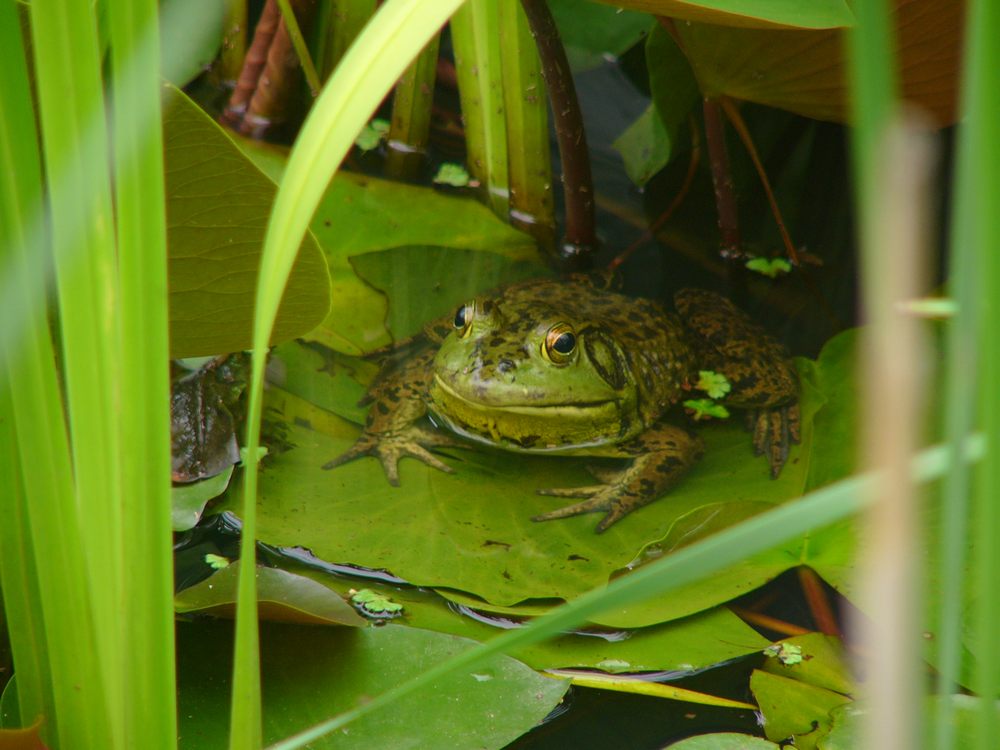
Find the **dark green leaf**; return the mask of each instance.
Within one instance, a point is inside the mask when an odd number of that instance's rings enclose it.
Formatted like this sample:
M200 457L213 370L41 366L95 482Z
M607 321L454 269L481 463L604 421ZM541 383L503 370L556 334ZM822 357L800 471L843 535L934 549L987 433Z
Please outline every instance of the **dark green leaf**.
M390 625L357 629L304 627L263 623L261 630L261 663L264 703L264 740L268 744L353 707L366 698L380 694L475 644L471 641L421 630ZM416 747L478 750L503 747L542 721L567 690L568 683L543 677L511 658L502 656L486 667L444 678L430 689L395 702L391 708L360 719L334 735L309 744L313 748L362 749ZM226 746L228 725L220 718L228 715L232 642L229 623L178 625L180 747L186 749Z
M702 21L729 26L765 28L778 27L811 28L834 28L848 26L854 24L854 17L845 0L812 0L806 3L795 0L600 0L614 5L680 19Z
M164 130L169 264L171 356L176 358L238 351L249 348L257 271L264 231L277 186L245 157L225 132L179 90L167 86L164 108ZM313 238L307 235L294 266L271 340L275 343L305 333L317 325L330 307L326 266Z
M205 506L209 500L220 495L226 490L233 472L233 466L229 466L227 469L212 477L193 483L174 486L172 490L172 527L174 531L185 531L194 527L200 519Z
M654 19L647 14L623 10L619 7L610 7L588 0L549 0L548 4L555 19L572 68L578 72L597 67L604 63L606 56L618 56L640 41L654 25Z
M689 738L667 746L672 750L780 750L778 745L767 740L750 735L735 733L715 733Z
M764 717L764 731L769 740L779 742L795 736L795 746L804 750L814 750L818 740L829 732L832 723L830 713L835 708L851 701L848 697L836 692L755 669L749 684Z

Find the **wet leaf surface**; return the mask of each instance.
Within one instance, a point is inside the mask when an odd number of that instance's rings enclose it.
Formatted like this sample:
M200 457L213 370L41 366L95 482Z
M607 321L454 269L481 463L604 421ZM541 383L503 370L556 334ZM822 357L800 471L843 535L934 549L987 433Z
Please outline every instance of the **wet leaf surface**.
M539 670L576 667L598 669L609 672L670 672L677 676L761 651L770 643L724 606L709 611L661 625L629 631L592 628L585 634L568 634L512 652L512 656ZM483 641L495 636L504 628L516 626L516 621L449 607L440 597L429 591L366 581L362 584L313 570L303 570L299 572L345 596L353 588L365 587L381 592L403 606L403 614L398 623Z
M208 501L220 495L226 490L234 470L234 466L230 465L227 469L212 477L193 483L173 486L171 492L172 518L172 528L175 532L186 531L194 527L198 522Z
M343 598L325 587L308 578L283 570L258 566L256 572L258 595L258 610L262 620L286 623L363 626L367 623ZM187 614L196 613L228 617L234 617L237 593L239 561L221 569L203 581L179 593L175 598L176 612Z
M384 692L474 645L473 641L414 628L391 625L361 628L327 628L263 623L261 630L261 663L264 705L264 741L268 744L344 711L371 697ZM500 657L486 666L441 679L430 688L392 703L392 707L358 720L333 735L309 744L313 748L364 748L439 747L475 750L502 747L539 723L558 704L567 688L564 682L542 677L511 657ZM200 623L178 625L180 748L225 747L227 739L227 722L230 686L231 623Z
M779 745L764 739L745 734L726 732L728 733L716 733L692 737L669 745L670 750L779 750Z
M216 123L180 91L168 85L164 105L164 132L171 356L175 358L226 353L249 348L257 273L264 232L277 186L250 161ZM326 265L313 238L307 234L292 272L271 339L274 344L312 330L329 310L329 286L326 281Z

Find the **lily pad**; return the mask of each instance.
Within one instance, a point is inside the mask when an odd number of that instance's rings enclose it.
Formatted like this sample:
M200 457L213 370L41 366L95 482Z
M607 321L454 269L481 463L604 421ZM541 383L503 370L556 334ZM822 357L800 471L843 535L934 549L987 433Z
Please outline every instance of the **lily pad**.
M277 186L240 151L231 138L181 91L169 85L164 88L164 148L166 195L171 357L177 358L239 351L250 347L257 272L265 230ZM307 234L292 271L271 338L272 344L289 339L313 329L326 315L330 302L326 265L313 238Z
M815 750L818 740L830 731L832 724L831 713L836 707L852 702L850 698L839 693L791 679L757 670L751 676L750 685L764 718L764 730L768 739L778 743L794 736L796 747L805 750Z
M536 669L581 668L596 669L612 673L669 672L680 676L762 650L769 642L725 607L717 607L709 611L661 625L633 630L590 629L580 634L569 633L544 642L513 651L510 655ZM366 581L363 587L375 590L403 606L403 615L399 623L485 642L498 634L501 628L516 626L516 622L502 617L491 618L468 611L457 612L437 595L414 587L403 587ZM300 573L344 595L361 584L314 570L304 570Z
M821 399L805 379L803 444L795 448L779 480L770 480L765 461L754 457L748 436L739 425L723 424L702 430L707 444L706 458L667 497L635 513L601 535L594 534L594 517L579 517L541 524L529 521L532 516L549 509L554 501L534 494L537 488L589 483L582 459L521 456L495 451L455 451L457 472L450 476L408 459L400 464L402 487L391 487L375 459L363 458L327 473L320 465L349 447L358 431L353 425L273 388L268 407L289 424L289 440L297 447L277 457L261 474L258 537L271 545L307 547L321 559L386 569L415 584L459 589L504 606L531 599L568 599L605 583L613 573L625 569L648 542L666 537L676 522L692 510L712 503L757 501L769 505L800 495L808 473L811 417ZM692 604L671 596L668 617L619 625L645 625L707 609L735 594L711 589ZM240 514L236 503L221 506Z
M715 733L693 737L669 745L670 750L779 750L780 746L765 739L746 734L726 732L728 733Z
M495 253L480 253L435 246L411 246L357 256L350 261L360 277L374 288L391 296L393 303L384 322L391 336L398 341L420 332L424 324L454 311L455 307L483 291L501 285L546 275L548 270L538 262L517 261ZM432 278L435 283L428 285L423 282Z
M770 656L762 669L768 672L790 678L805 683L844 694L851 694L855 688L839 639L819 633L811 633L782 640L778 645L793 646L801 650L801 661L784 664L780 658Z
M234 469L233 465L216 475L194 483L173 486L171 492L172 514L172 528L175 532L186 531L194 527L200 519L208 501L222 494L228 486Z
M263 623L261 629L261 665L264 706L264 742L269 744L354 707L366 699L386 691L476 644L469 640L408 627L324 628ZM473 750L501 748L536 725L559 703L568 686L565 682L544 678L511 657L498 657L489 665L438 680L433 687L394 702L392 706L353 722L332 735L309 744L311 748L358 748L442 747ZM220 718L229 715L232 626L228 623L178 624L179 741L181 748L225 747L227 740L227 722Z
M367 623L345 600L327 588L308 578L280 569L258 566L256 572L258 595L258 610L261 618L268 621L289 623L363 626ZM176 612L209 614L234 617L240 563L236 562L221 569L203 581L179 593L175 598Z
M689 21L702 21L727 26L754 28L836 28L854 25L854 16L845 0L815 0L805 3L795 0L601 0L619 6Z
M374 350L393 342L385 323L389 307L385 297L356 274L351 260L368 253L410 246L436 246L501 256L512 261L539 261L540 257L532 238L498 219L488 208L474 199L449 196L435 190L346 172L337 172L320 203L312 222L311 229L328 261L333 304L325 320L305 337L340 352L356 355ZM275 180L280 179L284 166L284 155L272 147L264 147L244 140L239 141L245 152ZM423 273L419 278L425 281L432 278Z
M845 122L850 114L844 58L845 45L842 30L824 25L798 29L766 28L742 28L698 22L710 19L666 13L686 21L675 24L678 40L688 58L705 97L726 96L776 107L817 119ZM933 114L942 126L956 121L958 76L960 67L963 6L950 0L928 0L919 3L899 0L893 4L893 19L897 35L903 96ZM789 1L807 12L818 4Z

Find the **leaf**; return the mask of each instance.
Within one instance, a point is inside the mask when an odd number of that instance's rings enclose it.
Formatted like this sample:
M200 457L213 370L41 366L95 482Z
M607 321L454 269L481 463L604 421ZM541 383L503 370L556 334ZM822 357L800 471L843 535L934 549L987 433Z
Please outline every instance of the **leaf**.
M644 185L669 162L672 142L662 119L656 109L655 105L651 103L645 110L611 145L622 157L627 175L632 182L640 187Z
M727 419L730 415L729 411L722 405L710 399L691 399L683 401L683 406L692 412L695 420L698 421L712 418L723 419Z
M681 46L689 60L705 97L729 96L736 99L768 105L818 119L846 122L849 112L841 30L819 26L809 30L738 28L691 21L673 24ZM941 126L953 123L956 119L958 79L961 52L962 4L946 0L895 0L893 17L897 34L903 97L933 114ZM788 1L808 12L816 3L802 3Z
M699 373L699 379L695 388L704 392L712 399L722 399L731 389L731 385L725 375L702 369Z
M257 270L265 228L276 186L242 154L225 132L180 91L168 85L165 89L164 124L171 356L175 358L240 351L249 347ZM294 267L271 340L275 343L302 334L317 326L329 308L329 288L325 263L313 239L307 236Z
M669 745L670 750L780 750L780 746L765 739L746 734L728 733L714 733L692 737Z
M619 6L690 21L701 21L728 26L756 28L834 28L854 25L854 17L845 0L811 0L807 3L790 0L601 0Z
M787 638L775 645L780 651L777 658L768 659L762 667L765 671L847 695L852 694L856 689L839 639L819 633L810 633L804 635ZM798 660L787 660L781 656L788 653L790 649L798 652Z
M764 717L764 731L769 740L779 742L795 736L795 747L805 750L815 750L818 739L829 733L832 723L830 713L834 708L852 702L850 698L835 692L755 669L751 677L750 686Z
M760 651L768 642L726 607L717 607L712 610L665 624L628 631L592 627L584 634L567 633L547 641L516 650L509 654L538 670L564 668L590 668L612 673L672 672L680 675L697 671ZM366 587L390 597L404 607L404 617L396 622L480 641L488 640L498 633L498 629L515 625L520 618L493 616L474 608L475 603L464 602L459 608L432 592L414 587L401 587L367 580ZM350 580L315 569L300 569L300 573L343 595L348 594L352 584ZM548 607L539 607L537 614L546 612Z
M275 546L306 546L322 559L387 569L412 583L467 591L499 605L512 605L527 599L569 599L607 581L612 574L627 567L645 543L663 536L677 520L692 510L713 502L759 500L761 508L800 494L809 464L810 418L818 403L808 392L803 404L803 446L795 448L781 478L771 481L765 462L753 456L750 438L739 425L721 424L702 431L707 444L706 458L669 494L669 501L655 502L598 536L593 532L595 518L585 516L544 524L530 522L531 517L550 507L553 501L535 494L536 488L590 483L580 460L516 455L495 451L455 451L457 472L449 476L410 459L400 462L401 488L390 487L375 459L363 458L327 472L320 466L349 447L358 431L354 426L271 388L269 406L288 423L290 440L297 448L276 457L261 474L258 538ZM671 599L670 617L618 623L614 626L648 624L706 609L731 597L727 590L721 599L712 588L691 607L682 599ZM220 508L240 512L229 500Z
M786 260L782 258L769 258L757 257L749 260L745 263L745 267L750 270L759 273L772 279L791 271L791 264Z
M342 713L474 645L470 640L389 624L382 627L350 628L322 628L262 623L261 632L261 664L264 705L264 738L266 745L338 713ZM334 735L309 744L313 748L355 749L418 747L470 750L501 748L542 721L561 699L568 685L539 675L510 657L499 657L487 667L441 679L430 689L394 702L392 708L361 718ZM229 623L178 624L180 748L225 747L228 728L218 717L228 715L232 643Z
M467 251L486 251L516 261L539 261L539 254L532 239L499 219L485 206L474 199L451 196L436 190L340 171L332 180L313 218L311 230L328 260L333 303L326 320L305 337L340 352L357 355L392 343L385 325L388 305L385 296L372 288L356 275L351 259L364 254L405 246L436 246ZM276 150L242 139L239 145L274 179L280 178L284 165L284 156Z
M312 580L283 570L257 566L258 608L261 618L268 621L311 624L363 626L366 622L339 596ZM203 581L177 594L175 598L175 610L180 613L198 613L232 617L235 611L239 562L224 567Z
M391 295L394 302L389 311L385 323L393 339L398 341L420 332L424 324L447 314L452 316L456 307L482 292L504 284L547 275L549 269L536 262L515 261L499 254L465 251L442 247L427 246L423 247L403 247L381 252L374 252L352 258L351 262L359 276L372 287Z
M458 187L464 187L470 185L470 177L468 172L462 164L448 163L443 163L431 181L436 184L443 184Z
M587 0L547 0L550 10L555 20L571 66L575 72L582 72L602 65L608 56L617 57L639 42L653 27L656 21L648 14L631 12L619 7L611 7Z
M160 44L161 74L163 79L181 88L205 71L215 59L222 42L226 5L219 3L205 3L200 0L163 0L159 3L160 23ZM199 33L192 33L192 29L197 29Z
M222 494L228 487L234 468L231 464L227 469L212 477L191 484L176 485L171 489L172 505L172 527L175 532L186 531L194 527L199 521L208 501Z
M379 118L375 118L364 127L355 140L355 145L363 152L372 150L376 148L386 136L389 131L390 125L388 121Z

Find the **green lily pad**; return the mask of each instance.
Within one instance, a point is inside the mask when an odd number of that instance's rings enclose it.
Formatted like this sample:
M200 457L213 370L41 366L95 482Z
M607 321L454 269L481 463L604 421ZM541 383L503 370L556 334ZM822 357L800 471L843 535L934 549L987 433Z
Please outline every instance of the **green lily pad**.
M626 173L635 185L642 187L669 162L672 144L672 140L654 104L650 104L644 112L612 143L612 148L621 155Z
M848 697L836 692L755 669L751 677L750 686L764 717L764 730L768 739L778 742L794 737L796 747L805 750L815 750L818 741L830 731L832 725L831 710L852 701Z
M273 348L268 364L267 381L332 413L358 424L364 424L367 408L359 405L365 393L367 384L374 378L379 369L377 364L355 357L351 357L315 344L298 341L292 341Z
M474 199L446 195L436 190L341 171L336 174L321 201L311 224L312 232L327 258L333 304L325 320L305 337L340 352L355 355L372 351L393 342L385 323L388 310L387 298L358 276L351 264L367 253L411 246L434 246L504 257L512 261L539 262L539 255L532 238L498 219L489 209ZM284 166L284 155L278 150L241 139L239 145L274 180L280 179ZM500 283L498 279L489 281L487 287ZM476 266L471 263L464 268L470 270Z
M707 444L706 459L667 497L626 518L601 536L594 533L595 517L579 517L541 524L531 522L530 517L552 507L553 500L535 494L536 488L590 483L581 459L522 456L495 451L455 451L457 473L449 476L410 459L400 463L402 487L391 487L375 459L360 459L327 473L320 465L349 447L356 433L355 426L272 388L268 408L289 424L289 441L297 447L275 458L262 473L258 537L271 545L307 547L321 559L387 569L412 583L467 591L495 604L510 605L529 599L568 599L606 582L611 575L626 568L648 542L663 538L678 520L694 509L716 502L779 502L801 494L808 471L811 415L821 400L805 379L803 445L795 448L779 480L770 480L765 461L754 457L748 436L739 425L725 424L702 430ZM708 609L734 595L711 587L692 604L671 596L668 617L614 625L646 625ZM239 514L237 504L227 503L222 506Z
M763 667L765 671L843 694L852 694L856 687L850 673L839 639L819 633L811 633L782 640L778 645L793 646L801 650L800 661L793 663L784 663L780 658L774 657L768 658Z
M222 494L228 487L234 468L230 466L218 474L203 480L188 484L174 486L171 491L172 513L172 527L174 531L186 531L194 527L200 519L208 501Z
M374 288L391 296L393 302L384 323L394 340L401 340L420 332L424 324L447 314L454 314L455 308L477 294L497 286L546 275L549 270L536 261L518 261L501 255L433 246L411 246L357 256L350 260L360 277ZM429 286L423 282L432 278L435 282Z
M476 644L469 640L408 627L324 628L263 623L261 629L261 665L264 705L263 721L264 741L269 744L354 707L366 699L386 691ZM541 676L511 657L499 657L486 666L441 679L432 687L394 702L392 706L355 721L333 735L309 744L313 748L357 748L442 747L473 750L503 747L539 723L559 703L569 684ZM181 748L226 747L233 628L230 623L178 624L179 743Z
M675 672L681 674L702 669L759 651L769 643L726 607L717 607L709 611L661 625L631 630L590 629L587 634L569 634L513 651L510 655L536 669L587 668L613 672ZM403 616L395 622L482 641L489 640L511 623L499 617L491 622L485 617L458 613L436 594L418 588L392 585L372 581L364 583L364 587L380 593L403 607ZM305 569L299 573L345 596L360 584L317 570Z
M171 357L178 358L239 351L250 347L257 273L265 230L277 186L250 161L223 130L178 89L166 85L163 122L166 196ZM306 235L292 271L271 338L273 344L308 332L325 317L330 303L326 264L312 236Z
M730 733L715 733L693 737L669 745L670 750L779 750L779 745L764 739L750 735L738 733Z
M362 626L367 622L341 597L327 588L308 578L280 569L258 566L256 570L259 614L262 619L274 622ZM235 611L239 570L239 562L222 568L205 580L180 592L175 598L175 610L180 613L198 613L232 617Z

